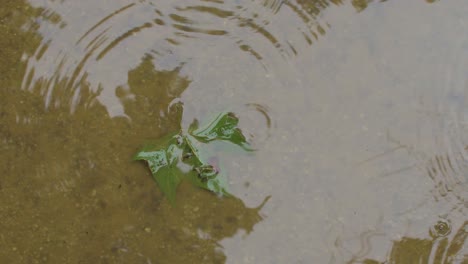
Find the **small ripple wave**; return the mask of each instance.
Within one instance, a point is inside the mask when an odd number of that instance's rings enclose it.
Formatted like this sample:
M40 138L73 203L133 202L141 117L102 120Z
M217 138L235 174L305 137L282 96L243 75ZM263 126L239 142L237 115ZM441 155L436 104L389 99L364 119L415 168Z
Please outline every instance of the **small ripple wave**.
M160 2L143 0L125 3L117 2L110 4L106 1L84 3L55 1L42 4L43 14L48 20L38 21L38 31L43 37L42 43L33 56L26 58L27 66L22 85L23 90L39 90L45 98L46 107L56 107L60 105L69 105L72 113L76 106L83 85L89 86L98 94L97 99L106 106L111 115L124 115L115 92L116 87L126 86L128 72L133 69L148 55L152 57L157 67L169 70L179 67L196 59L199 54L208 49L223 47L221 56L241 56L245 53L254 62L259 63L267 72L278 71L278 64L290 65L290 61L325 33L326 24L320 22L320 12L331 5L340 5L341 1L286 1L274 0L252 1L170 1Z

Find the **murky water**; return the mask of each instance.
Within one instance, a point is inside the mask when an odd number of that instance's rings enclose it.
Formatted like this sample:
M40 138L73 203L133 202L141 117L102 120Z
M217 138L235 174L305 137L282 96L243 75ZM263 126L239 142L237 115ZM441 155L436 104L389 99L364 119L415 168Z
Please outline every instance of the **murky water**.
M468 3L464 1L275 0L105 1L1 0L0 11L0 259L2 263L385 263L468 263L468 15ZM183 127L187 127L194 119L203 120L221 111L232 111L240 117L241 127L257 150L254 155L221 153L229 180L229 189L237 198L221 198L185 183L178 189L176 206L172 207L161 193L144 164L132 161L131 157L146 141L158 138L178 128L174 102L184 103Z

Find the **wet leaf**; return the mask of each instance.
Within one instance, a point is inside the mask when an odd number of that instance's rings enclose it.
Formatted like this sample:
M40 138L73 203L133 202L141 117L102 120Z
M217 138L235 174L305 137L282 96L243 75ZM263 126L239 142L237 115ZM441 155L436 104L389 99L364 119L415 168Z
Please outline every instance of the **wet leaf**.
M212 164L208 155L205 150L205 143L197 141L197 140L188 134L184 136L184 141L186 145L185 157L189 156L191 158L186 158L182 161L190 166L191 166L193 174L188 175L189 179L197 186L213 192L219 195L230 195L227 191L227 181L226 177L220 170L218 164Z
M157 183L161 190L168 198L171 202L175 202L175 196L176 190L183 177L183 173L177 166L180 157L183 152L183 143L179 134L172 134L162 139L163 141L157 144L149 146L139 152L134 156L134 160L142 160L146 161L150 169L154 179ZM155 148L157 150L150 150Z
M239 120L236 115L230 112L226 112L220 114L209 124L202 128L198 128L198 122L195 120L192 124L189 129L189 133L198 140L205 143L216 140L225 140L242 147L245 150L249 151L253 151L253 150L247 141L241 130L237 127Z
M171 203L175 203L176 191L178 186L184 179L188 180L194 185L212 192L218 195L230 195L227 190L227 176L221 172L218 162L218 158L209 156L210 152L205 149L208 142L219 140L227 141L242 147L244 150L253 151L241 131L237 126L239 120L233 113L222 113L214 120L202 129L198 129L198 125L197 120L193 122L188 133L179 132L170 134L162 138L155 143L147 146L140 151L135 155L134 160L142 160L146 161L156 182L161 190Z

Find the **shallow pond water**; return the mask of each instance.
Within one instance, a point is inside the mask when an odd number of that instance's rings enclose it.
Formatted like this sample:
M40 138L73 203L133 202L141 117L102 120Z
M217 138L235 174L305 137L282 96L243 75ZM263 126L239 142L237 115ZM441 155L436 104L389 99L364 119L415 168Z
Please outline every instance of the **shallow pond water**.
M138 1L0 0L0 259L2 263L468 263L468 15L468 3L464 0L439 1L303 0L214 0ZM240 119L240 126L256 150L251 156L233 150L217 154L229 179L229 190L235 197L219 197L184 182L177 190L176 206L172 206L159 190L145 164L132 161L132 157L145 143L178 129L180 124L173 107L178 101L184 104L182 127L186 127L195 119L204 120L222 111L233 111Z

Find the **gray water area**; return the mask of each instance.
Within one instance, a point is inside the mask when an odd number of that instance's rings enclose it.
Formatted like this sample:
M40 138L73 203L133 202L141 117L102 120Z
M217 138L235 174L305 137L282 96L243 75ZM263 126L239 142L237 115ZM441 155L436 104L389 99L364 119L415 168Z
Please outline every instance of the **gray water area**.
M0 64L0 173L0 260L5 263L468 263L468 190L468 2L462 0L440 1L243 0L113 1L3 1L0 6L0 49L4 58ZM178 128L170 108L177 101L184 105L182 127L187 128L194 119L204 120L220 112L231 111L239 117L242 130L256 150L252 155L231 151L218 153L229 180L229 190L235 197L219 197L185 183L177 189L177 205L172 207L161 193L145 165L130 159L147 140L156 139Z

